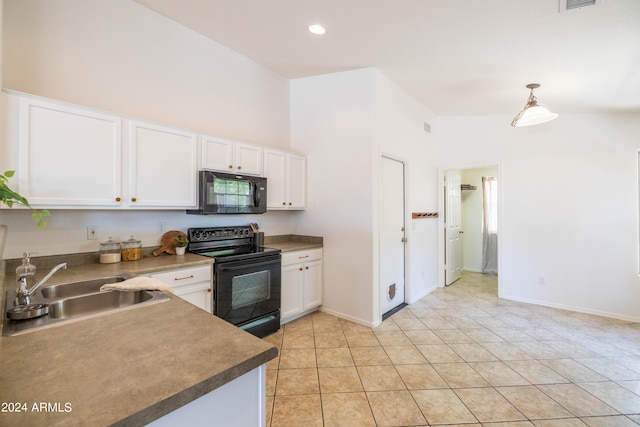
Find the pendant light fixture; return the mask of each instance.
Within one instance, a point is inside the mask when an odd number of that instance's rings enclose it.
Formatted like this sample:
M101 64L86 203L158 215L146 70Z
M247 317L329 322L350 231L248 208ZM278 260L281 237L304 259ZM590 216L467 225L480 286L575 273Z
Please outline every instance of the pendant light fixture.
M551 112L537 103L537 98L533 95L533 90L541 86L539 85L541 84L533 83L525 86L530 89L530 94L526 105L511 122L511 125L517 127L534 125L544 123L552 120L558 117L558 114Z

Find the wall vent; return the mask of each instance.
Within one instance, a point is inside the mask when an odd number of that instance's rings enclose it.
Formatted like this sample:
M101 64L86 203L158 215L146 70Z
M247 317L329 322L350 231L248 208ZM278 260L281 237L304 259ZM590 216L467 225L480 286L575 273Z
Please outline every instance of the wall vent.
M569 10L576 9L589 6L597 6L601 4L603 0L559 0L559 13L565 12Z

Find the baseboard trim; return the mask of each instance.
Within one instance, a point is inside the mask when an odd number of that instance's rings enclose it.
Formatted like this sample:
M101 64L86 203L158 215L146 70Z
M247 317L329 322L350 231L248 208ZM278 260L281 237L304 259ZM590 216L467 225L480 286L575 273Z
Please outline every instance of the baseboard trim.
M436 283L435 285L434 285L430 288L422 292L415 297L411 298L408 302L408 304L413 304L432 292L439 287Z
M636 323L640 322L640 317L622 315L598 310L585 309L585 308L574 306L546 302L533 299L521 298L507 295L503 295L499 298L520 302L565 310L580 313L616 319Z
M358 318L343 314L343 313L328 309L323 306L319 310L319 311L336 316L337 317L365 326L373 328L379 326L382 322L368 322Z

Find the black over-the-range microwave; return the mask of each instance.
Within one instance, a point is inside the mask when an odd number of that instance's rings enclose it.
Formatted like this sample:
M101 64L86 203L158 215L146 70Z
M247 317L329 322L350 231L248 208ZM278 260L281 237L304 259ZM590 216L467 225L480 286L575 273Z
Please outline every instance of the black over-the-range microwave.
M267 179L263 177L258 177L208 171L199 171L199 206L197 210L186 210L190 214L261 214L266 212L267 196Z

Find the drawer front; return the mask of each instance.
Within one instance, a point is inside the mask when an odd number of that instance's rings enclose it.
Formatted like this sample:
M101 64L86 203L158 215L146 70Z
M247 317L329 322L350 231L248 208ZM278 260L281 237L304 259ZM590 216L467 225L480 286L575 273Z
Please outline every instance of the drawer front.
M188 268L153 274L150 275L151 278L156 279L173 287L178 287L192 284L200 282L210 282L212 275L211 266L205 266L201 267Z
M288 265L307 262L309 261L322 259L322 250L320 247L319 249L305 250L291 252L287 252L282 254L282 265Z

